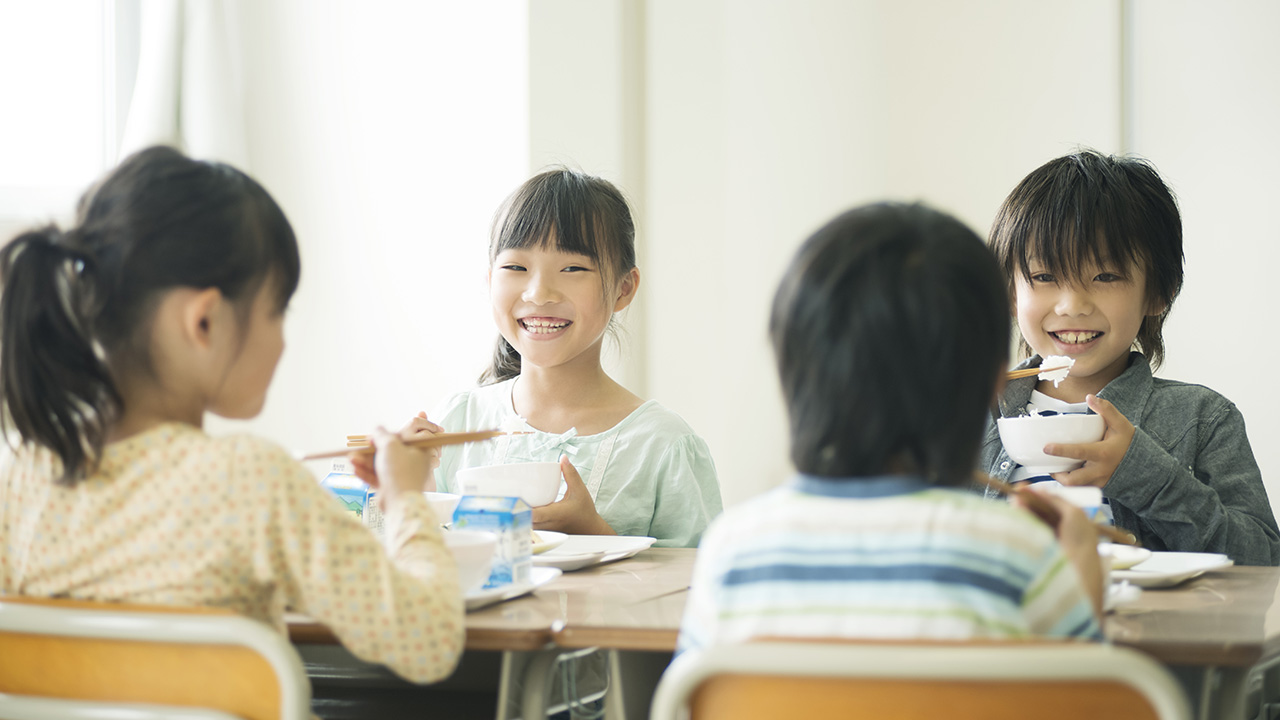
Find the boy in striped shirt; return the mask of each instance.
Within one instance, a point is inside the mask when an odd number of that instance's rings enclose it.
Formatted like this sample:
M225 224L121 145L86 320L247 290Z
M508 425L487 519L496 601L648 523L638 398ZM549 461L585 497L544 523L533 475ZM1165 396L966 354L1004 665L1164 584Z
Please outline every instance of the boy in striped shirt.
M981 239L954 218L918 205L879 204L848 211L815 233L800 249L774 297L770 333L790 421L791 455L799 474L792 482L728 510L711 525L701 542L679 642L680 651L763 636L939 639L1051 637L1098 639L1102 586L1096 531L1080 510L1047 495L1057 513L1053 527L1023 508L985 500L970 489L984 418L1006 370L1010 311L1001 271Z

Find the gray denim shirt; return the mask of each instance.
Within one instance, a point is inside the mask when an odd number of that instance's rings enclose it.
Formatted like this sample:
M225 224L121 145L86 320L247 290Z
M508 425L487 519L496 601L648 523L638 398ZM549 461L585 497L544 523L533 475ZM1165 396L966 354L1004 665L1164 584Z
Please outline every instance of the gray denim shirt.
M1242 415L1231 401L1203 386L1152 377L1148 361L1141 353L1133 352L1127 369L1098 393L1117 407L1135 425L1135 438L1102 493L1110 502L1116 525L1134 533L1143 546L1153 550L1224 553L1241 565L1280 565L1280 534L1246 432ZM1017 467L1004 450L992 414L987 425L979 466L998 479L1007 480ZM1000 417L1023 416L1037 377L1009 381L999 401ZM1018 367L1038 366L1042 358L1033 356Z

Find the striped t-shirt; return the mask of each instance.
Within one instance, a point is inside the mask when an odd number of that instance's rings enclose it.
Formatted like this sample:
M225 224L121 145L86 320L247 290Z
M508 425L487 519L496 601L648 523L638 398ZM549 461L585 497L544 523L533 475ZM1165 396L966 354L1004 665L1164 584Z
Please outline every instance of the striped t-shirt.
M986 499L965 489L936 488L915 477L833 479L802 476L790 484L728 510L711 525L700 546L679 641L680 651L763 636L928 639L1051 637L1101 638L1101 631L1075 569L1061 551L1050 529L1025 511Z

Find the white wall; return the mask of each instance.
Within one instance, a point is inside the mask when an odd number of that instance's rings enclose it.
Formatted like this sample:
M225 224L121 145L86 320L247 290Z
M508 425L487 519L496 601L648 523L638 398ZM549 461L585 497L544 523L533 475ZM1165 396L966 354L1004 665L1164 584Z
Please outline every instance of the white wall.
M1141 0L1135 3L1136 85L1135 150L1153 160L1178 197L1183 216L1186 271L1184 291L1175 304L1166 329L1168 359L1160 375L1210 386L1236 402L1246 418L1250 440L1264 475L1273 507L1280 506L1280 417L1276 411L1277 392L1270 379L1270 359L1280 353L1280 337L1274 332L1276 268L1280 266L1280 226L1273 211L1280 193L1280 83L1280 46L1274 35L1280 24L1280 4L1266 0L1234 0L1211 3Z
M493 212L504 197L525 178L527 167L527 24L524 3L429 3L274 0L241 4L246 64L250 69L246 98L252 173L273 193L292 221L300 242L304 274L286 321L287 349L261 417L247 424L210 421L214 432L248 428L301 451L341 447L345 434L365 432L379 423L394 427L474 381L487 362L496 333L489 314L485 281L488 232Z

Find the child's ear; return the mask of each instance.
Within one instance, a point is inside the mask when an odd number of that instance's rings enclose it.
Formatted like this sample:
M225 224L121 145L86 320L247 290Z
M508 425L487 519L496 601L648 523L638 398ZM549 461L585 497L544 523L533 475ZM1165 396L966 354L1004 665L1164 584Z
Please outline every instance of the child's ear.
M628 306L634 300L640 281L640 277L638 268L633 267L621 279L618 285L618 295L613 310L615 312L619 312Z
M1158 316L1164 313L1170 304L1161 299L1157 299L1149 303L1146 314L1148 316Z
M196 347L206 350L213 345L215 332L222 330L221 323L225 322L219 311L223 309L224 300L218 288L209 288L195 291L185 300L181 314L183 335Z

